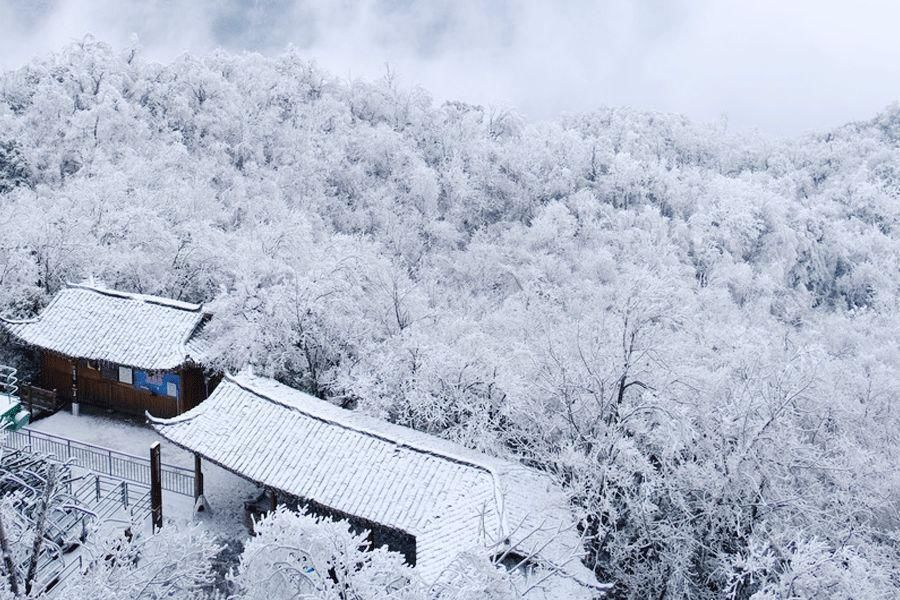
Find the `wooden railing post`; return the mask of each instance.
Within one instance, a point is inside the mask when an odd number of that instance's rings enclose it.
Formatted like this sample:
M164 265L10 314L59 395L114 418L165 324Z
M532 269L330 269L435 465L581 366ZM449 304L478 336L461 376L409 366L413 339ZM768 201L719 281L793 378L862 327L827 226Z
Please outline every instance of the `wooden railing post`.
M162 505L161 472L161 455L159 442L154 442L150 448L151 474L151 505L152 527L154 533L162 527L163 518Z
M204 486L202 468L202 460L200 454L194 453L194 497L195 501L204 495Z

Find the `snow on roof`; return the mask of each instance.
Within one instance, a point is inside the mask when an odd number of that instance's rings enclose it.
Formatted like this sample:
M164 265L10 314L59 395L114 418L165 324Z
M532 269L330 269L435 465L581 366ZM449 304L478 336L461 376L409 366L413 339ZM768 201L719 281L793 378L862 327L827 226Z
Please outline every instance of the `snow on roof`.
M195 332L208 316L202 311L202 306L154 296L126 293L92 286L71 284L56 295L36 319L16 320L0 318L0 325L21 342L75 358L105 361L147 370L164 370L177 368L192 358L187 345Z
M203 455L224 468L286 494L310 500L334 510L409 533L416 537L416 569L428 580L435 581L460 553L476 551L493 556L513 547L523 557L535 553L540 561L557 566L568 576L591 588L599 586L592 572L578 560L583 548L564 492L546 475L514 462L489 457L443 439L341 408L289 387L245 372L239 375L227 375L211 396L197 407L174 419L149 418L158 432L176 444Z

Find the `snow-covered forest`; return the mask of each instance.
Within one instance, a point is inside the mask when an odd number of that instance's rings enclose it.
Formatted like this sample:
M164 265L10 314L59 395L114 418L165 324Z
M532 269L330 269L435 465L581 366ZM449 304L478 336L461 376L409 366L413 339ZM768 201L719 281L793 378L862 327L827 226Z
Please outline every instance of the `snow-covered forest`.
M159 65L144 59L139 48L112 48L88 38L0 77L0 314L34 315L64 283L92 277L114 288L206 303L216 316L207 329L211 361L222 370L247 366L331 401L541 468L562 482L586 528L587 563L624 598L888 598L900 595L900 348L900 107L819 135L787 140L731 132L723 123L697 124L675 115L612 108L538 123L501 108L433 102L426 91L407 87L390 71L380 81L350 81L322 71L297 52L274 57L221 53Z

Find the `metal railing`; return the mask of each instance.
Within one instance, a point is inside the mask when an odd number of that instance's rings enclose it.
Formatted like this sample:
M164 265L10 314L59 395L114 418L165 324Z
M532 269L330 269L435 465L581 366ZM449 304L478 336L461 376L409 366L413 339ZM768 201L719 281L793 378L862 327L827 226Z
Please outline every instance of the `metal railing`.
M4 365L0 365L0 394L13 397L18 395L18 384L17 369Z
M62 565L53 565L52 570L42 569L39 584L37 588L40 592L42 597L48 598L63 597L65 586L63 583L65 579L72 575L77 571L85 572L83 555L79 553L77 555L65 558Z
M82 487L82 492L86 492L89 497L87 502L91 513L90 519L101 525L117 524L127 528L150 517L150 490L139 484L130 484L125 481L115 481L99 475L92 475L84 480L90 485ZM84 570L84 554L80 553L75 556L66 557L60 554L57 560L41 569L41 589L47 597L65 597L65 580L78 570Z
M52 501L46 508L43 530L43 544L37 559L37 569L31 590L38 596L66 598L66 579L78 569L84 569L84 543L90 534L98 535L124 533L148 520L150 516L150 488L140 483L127 481L105 474L73 471L74 460L59 461L58 457L34 451L30 448L17 449L13 448L0 452L0 495L13 494L10 501L19 518L30 527L36 528L35 513L36 507L47 498L45 494L52 473L56 472L54 488L50 488ZM31 556L21 556L14 568L22 581L30 567ZM32 432L32 440L38 432Z
M72 494L76 497L84 496L85 511L77 516L72 528L79 524L85 532L85 520L89 520L101 525L118 525L127 528L150 517L150 490L142 485L119 481L96 474L84 477L78 480L81 485ZM77 571L85 568L83 551L76 554L71 550L55 549L52 545L42 553L36 589L44 593L44 597L65 597L65 580ZM83 543L84 533L77 546Z
M140 521L150 516L150 490L139 484L130 484L125 481L107 481L96 475L97 479L96 488L96 502L92 509L96 514L96 520L101 523L109 520L117 512L124 509L132 521Z
M62 461L73 459L78 466L93 472L106 474L116 478L149 486L151 482L150 460L146 458L26 428L18 431L9 431L2 435L2 444L10 448L19 449L29 449L33 452L52 454ZM161 470L161 487L165 490L190 497L194 496L194 474L192 469L163 463Z

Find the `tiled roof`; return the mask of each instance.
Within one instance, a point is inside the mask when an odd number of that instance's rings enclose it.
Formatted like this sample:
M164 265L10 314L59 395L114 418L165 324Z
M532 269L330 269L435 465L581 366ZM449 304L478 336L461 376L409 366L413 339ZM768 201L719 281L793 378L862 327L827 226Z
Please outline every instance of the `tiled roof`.
M105 361L147 370L164 370L173 369L191 360L187 346L193 334L207 317L200 305L181 302L159 297L126 293L83 285L71 285L59 292L37 318L28 320L13 320L0 318L0 324L13 336L23 343L62 354L69 357Z
M499 553L507 549L506 538L519 554L537 553L541 561L561 566L566 575L589 586L598 586L594 575L575 556L583 549L564 493L547 475L513 462L490 457L442 439L341 408L274 381L246 373L236 376L227 375L207 401L174 419L151 419L158 432L178 445L198 453L225 468L283 493L310 500L340 512L407 532L416 537L416 568L426 580L435 581L461 552Z

